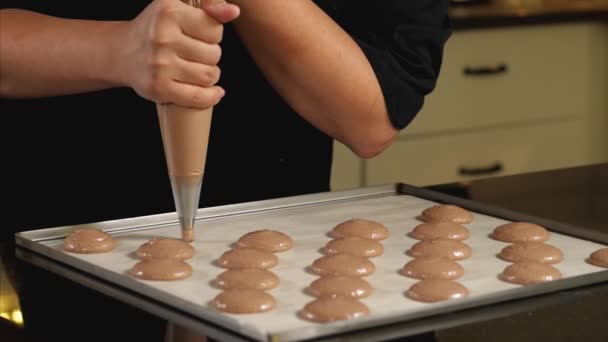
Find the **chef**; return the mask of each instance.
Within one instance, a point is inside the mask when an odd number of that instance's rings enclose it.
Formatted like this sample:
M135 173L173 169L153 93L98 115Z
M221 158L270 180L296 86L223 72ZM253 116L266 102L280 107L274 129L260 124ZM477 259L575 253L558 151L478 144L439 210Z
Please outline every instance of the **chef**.
M175 211L155 106L156 102L203 108L214 107L200 206L202 207L329 191L333 141L347 145L358 157L371 158L383 152L420 111L426 95L434 89L441 67L443 46L451 33L446 1L258 0L230 0L226 4L204 3L203 11L176 0L84 1L3 0L0 11L0 109L5 126L18 136L2 135L5 171L4 195L11 200L3 233L131 217ZM60 308L72 312L68 323L83 328L109 318L116 329L133 329L149 335L148 342L162 336L157 319L108 299L82 301L77 298L95 296L79 286L32 269L20 284L25 322L53 341L68 324L51 312ZM88 341L111 337L100 332ZM47 305L48 315L39 313ZM97 314L110 309L111 315Z

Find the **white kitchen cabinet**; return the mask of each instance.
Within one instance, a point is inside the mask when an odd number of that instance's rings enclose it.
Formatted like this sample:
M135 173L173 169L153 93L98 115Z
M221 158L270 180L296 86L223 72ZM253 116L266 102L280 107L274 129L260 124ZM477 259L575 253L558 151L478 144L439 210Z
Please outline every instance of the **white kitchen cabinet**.
M436 90L427 97L425 105L412 124L402 131L395 143L378 157L362 161L339 143L335 142L331 189L336 190L403 181L415 185L427 185L595 163L608 161L608 23L596 22L574 23L509 27L456 31L446 45L444 62Z

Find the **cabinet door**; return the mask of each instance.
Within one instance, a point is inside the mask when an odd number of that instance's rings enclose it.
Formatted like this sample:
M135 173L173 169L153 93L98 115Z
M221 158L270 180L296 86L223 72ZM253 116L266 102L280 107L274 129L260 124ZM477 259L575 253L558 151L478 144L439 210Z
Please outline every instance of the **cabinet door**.
M462 135L457 134L426 138L398 141L378 157L366 161L364 186L401 182L420 186L477 179L488 177L580 165L584 164L588 158L585 143L585 127L580 120L569 121L507 129L487 130L478 133Z
M444 61L436 89L428 97L422 110L412 124L402 132L407 135L423 133L485 128L509 124L532 123L549 119L553 120L584 116L592 110L593 99L598 96L600 89L596 89L591 81L598 69L593 57L598 45L608 45L605 28L602 24L580 23L572 24L547 25L456 31L446 45Z
M331 191L350 189L361 187L364 184L363 173L362 173L365 161L359 158L347 147L338 141L334 140L333 151L333 161L331 173Z
M564 24L525 26L457 31L447 44L445 58L437 88L428 97L422 110L412 124L402 131L397 142L381 155L371 160L361 160L340 144L336 143L332 173L332 189L337 190L400 181L421 185L476 179L491 176L527 172L608 161L608 26L606 22L583 22ZM466 67L470 67L468 76L463 73Z

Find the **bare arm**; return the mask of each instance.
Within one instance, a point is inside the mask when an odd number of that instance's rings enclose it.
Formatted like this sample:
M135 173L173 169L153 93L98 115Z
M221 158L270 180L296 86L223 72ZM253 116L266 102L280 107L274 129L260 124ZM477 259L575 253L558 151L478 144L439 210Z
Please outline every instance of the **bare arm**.
M0 97L37 97L70 94L123 86L129 86L142 96L156 102L171 102L187 106L208 107L218 102L223 95L223 89L214 85L219 78L220 70L216 65L221 55L219 45L222 35L222 23L234 19L238 14L238 7L228 5L215 9L215 18L208 16L205 12L177 1L167 0L157 0L148 6L137 18L128 22L112 22L64 19L16 9L0 10L0 42Z
M233 0L241 9L242 14L235 23L237 30L254 59L274 87L299 114L318 128L351 148L360 157L373 157L390 145L398 132L390 122L380 86L371 66L356 42L338 25L310 0Z
M116 38L120 36L119 32L125 29L126 22L98 22L61 19L27 11L7 9L0 11L0 42L0 95L14 97L29 97L59 95L100 89L123 85L117 73L116 52L120 44Z

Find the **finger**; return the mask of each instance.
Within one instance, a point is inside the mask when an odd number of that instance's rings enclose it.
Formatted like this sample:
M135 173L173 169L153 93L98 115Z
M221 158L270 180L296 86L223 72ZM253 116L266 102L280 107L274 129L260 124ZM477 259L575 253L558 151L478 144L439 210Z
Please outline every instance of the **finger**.
M237 18L240 14L240 9L238 6L230 4L211 4L207 5L202 5L204 10L208 15L216 20L221 23L227 23Z
M220 60L222 53L221 47L217 44L209 44L184 35L182 37L177 45L176 50L177 55L182 59L198 63L210 65L216 65Z
M168 90L169 99L167 101L175 104L186 107L209 108L216 105L221 99L224 96L225 92L220 86L207 87L202 87L177 81L172 81Z
M202 7L208 6L211 5L221 4L225 4L228 2L225 0L200 0L201 6Z
M212 44L217 44L222 41L223 31L223 26L220 22L208 15L203 11L201 9L192 7L185 4L180 4L183 6L178 13L179 16L178 21L180 27L183 33L195 39Z
M180 60L179 67L174 76L174 79L180 82L205 87L210 87L216 84L220 80L221 71L219 67L196 63L184 60Z

